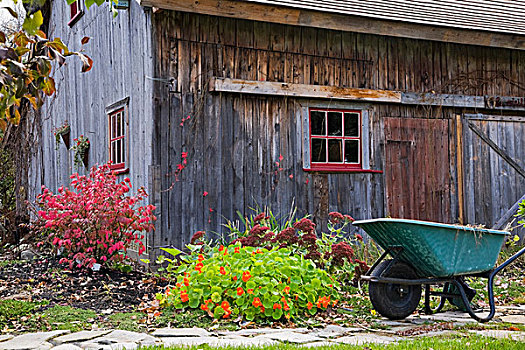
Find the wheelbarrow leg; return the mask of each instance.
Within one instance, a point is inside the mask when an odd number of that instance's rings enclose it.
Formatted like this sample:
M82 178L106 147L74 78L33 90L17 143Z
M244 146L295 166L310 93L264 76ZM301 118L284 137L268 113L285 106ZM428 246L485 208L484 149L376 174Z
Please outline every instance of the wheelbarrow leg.
M432 285L429 284L425 285L425 312L427 315L431 315L431 314L440 312L444 306L446 301L445 297L441 296L439 305L438 306L435 310L432 310L430 306L430 290L431 286ZM448 283L449 282L445 283L444 290L448 287Z

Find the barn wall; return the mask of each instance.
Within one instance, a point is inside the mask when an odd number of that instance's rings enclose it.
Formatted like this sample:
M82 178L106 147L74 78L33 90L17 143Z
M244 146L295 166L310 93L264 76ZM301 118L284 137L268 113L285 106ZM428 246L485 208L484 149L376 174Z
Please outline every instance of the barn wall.
M158 173L157 187L161 208L157 245L170 243L180 246L187 242L194 231L223 232L221 225L226 219L236 219L237 213L248 214L253 206L271 205L275 212L286 213L293 203L299 207L299 215L310 213L322 225L329 211L338 210L360 219L388 215L393 201L386 198L384 179L394 171L385 164L385 118L446 119L438 128L446 134L425 135L425 129L415 138L425 144L425 152L431 152L434 138L440 148L439 162L430 167L419 167L405 176L418 176L435 185L424 199L448 202L443 204L429 203L421 212L406 216L457 223L459 206L457 190L457 155L455 114L483 112L453 108L375 104L361 106L369 110L371 127L371 169L384 170L384 174L357 173L349 174L308 173L302 170L301 130L298 111L309 102L298 99L208 92L209 78L214 77L418 92L429 92L474 95L523 95L525 52L369 35L165 11L154 15L157 75L172 80L172 84L156 84L157 105L155 134L157 149L154 155ZM469 208L468 218L488 225L525 191L523 180L511 171L507 174L515 189L505 191L504 185L487 185L491 190L509 192L508 200L490 203L490 213L472 215ZM418 200L417 188L413 191L402 191L394 206L398 206ZM507 141L521 135L521 127L505 129ZM440 177L446 175L449 194L439 196ZM468 171L465 192L469 191L475 186L472 174ZM188 154L186 167L179 172L176 166L182 163L182 151ZM483 200L482 190L468 197L477 203ZM487 168L477 166L476 176L487 177ZM426 156L419 154L420 164L424 164ZM471 148L468 137L462 147ZM327 108L336 104L332 101L325 101ZM274 163L284 156L279 166ZM471 158L463 160L470 166Z
M82 50L94 60L92 71L81 74L81 61L75 57L68 58L66 65L56 69L55 78L57 92L45 105L43 111L44 122L40 148L35 160L32 173L32 188L40 189L40 185L44 184L54 191L61 185L69 183L69 176L74 172L86 173L86 168L75 169L73 162L73 150L68 150L61 142L56 151L53 130L67 120L71 126L70 141L82 134L90 139L89 166L106 163L109 159L108 154L108 123L104 108L129 96L129 142L130 148L129 173L125 175L130 177L134 187L144 186L148 188L149 172L152 156L152 83L153 71L150 15L134 1L130 1L130 9L122 12L114 19L107 3L100 7L94 6L71 28L66 24L69 20L69 6L63 1L53 1L49 37L59 37L72 50ZM89 42L82 46L80 41L84 37L90 37Z

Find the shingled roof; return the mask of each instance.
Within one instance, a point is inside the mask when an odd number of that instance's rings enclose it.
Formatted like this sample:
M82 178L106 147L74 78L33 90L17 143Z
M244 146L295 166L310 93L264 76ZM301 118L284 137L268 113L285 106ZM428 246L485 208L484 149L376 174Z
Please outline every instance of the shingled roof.
M347 15L350 15L420 24L495 32L525 35L525 1L513 0L432 0L240 0L242 1L277 6L281 6Z

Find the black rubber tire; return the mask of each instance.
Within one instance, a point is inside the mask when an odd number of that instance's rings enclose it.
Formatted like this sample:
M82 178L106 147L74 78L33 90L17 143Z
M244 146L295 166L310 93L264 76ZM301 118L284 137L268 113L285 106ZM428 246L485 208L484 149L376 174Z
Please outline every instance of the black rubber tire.
M377 312L383 316L393 320L403 319L412 314L419 304L421 297L421 285L405 285L369 282L369 294L371 302ZM401 262L396 262L382 277L410 279L416 279L418 277L414 269L408 264ZM385 260L378 265L372 273L372 276L380 276L383 271L387 268L391 260Z

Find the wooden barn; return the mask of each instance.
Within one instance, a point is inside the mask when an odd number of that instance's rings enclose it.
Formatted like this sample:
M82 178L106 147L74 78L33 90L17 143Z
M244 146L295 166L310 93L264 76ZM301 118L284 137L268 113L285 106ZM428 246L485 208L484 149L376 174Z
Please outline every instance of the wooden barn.
M66 183L74 169L73 152L61 142L56 148L53 130L69 121L72 139L82 134L91 140L87 167L112 160L116 171L131 178L134 186L145 186L158 213L157 231L147 239L150 248L168 245L183 246L195 231L224 232L223 223L242 214L255 213L249 208L270 205L274 213L286 214L294 204L300 216L309 213L322 228L330 211L339 211L359 219L386 216L502 227L509 222L517 202L525 193L525 21L525 4L521 1L464 1L252 0L120 0L115 19L108 4L84 10L81 3L69 6L62 0L53 2L49 35L59 37L72 49L79 50L82 37L92 38L83 48L94 61L94 69L83 75L74 59L56 73L57 93L46 106L41 147L31 175L36 189L41 183L53 188Z

